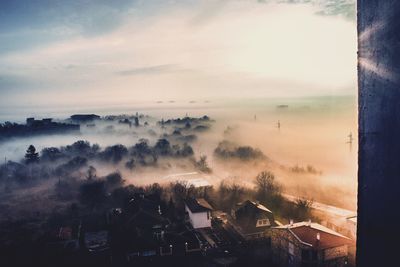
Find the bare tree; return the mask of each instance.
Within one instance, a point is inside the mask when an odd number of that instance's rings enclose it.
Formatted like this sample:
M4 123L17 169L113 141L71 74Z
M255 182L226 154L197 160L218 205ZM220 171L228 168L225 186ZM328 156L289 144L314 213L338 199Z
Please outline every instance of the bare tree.
M255 180L256 190L256 196L260 201L265 202L272 199L277 196L280 195L280 188L278 184L277 184L275 180L275 176L272 172L268 171L263 171L257 175Z

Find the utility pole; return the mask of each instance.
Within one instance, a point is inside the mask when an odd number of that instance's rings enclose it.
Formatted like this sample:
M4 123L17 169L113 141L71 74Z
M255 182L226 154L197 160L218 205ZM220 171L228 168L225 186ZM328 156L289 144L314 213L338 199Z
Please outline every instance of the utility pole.
M346 137L348 137L348 141L345 143L349 144L350 153L352 151L352 147L353 139L354 139L352 135L352 132L350 132L350 134Z

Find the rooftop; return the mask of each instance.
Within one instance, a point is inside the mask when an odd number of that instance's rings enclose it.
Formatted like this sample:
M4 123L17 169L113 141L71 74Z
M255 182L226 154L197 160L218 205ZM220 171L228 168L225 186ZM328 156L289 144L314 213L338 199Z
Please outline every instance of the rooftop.
M136 226L143 227L153 227L157 225L164 225L168 224L168 220L162 216L154 212L143 210L139 210L139 211L134 214L134 215L130 217L129 222L129 224L132 224Z
M239 203L238 202L238 207L241 207L247 204L253 205L255 207L260 210L265 211L272 213L272 211L271 211L263 205L259 203L254 201L246 200L246 201Z
M185 203L192 213L204 212L209 211L214 209L211 206L205 199L201 198L196 198L198 199L187 199L185 202Z
M354 241L334 231L319 224L316 223L302 222L297 223L275 227L275 229L285 229L289 231L293 235L301 242L306 245L319 249L323 249L341 246L346 245L354 244ZM320 235L318 240L317 235Z

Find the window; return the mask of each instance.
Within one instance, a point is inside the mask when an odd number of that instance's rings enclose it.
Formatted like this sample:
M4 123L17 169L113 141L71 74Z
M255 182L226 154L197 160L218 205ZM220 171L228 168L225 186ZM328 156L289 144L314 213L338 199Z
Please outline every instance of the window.
M270 223L269 219L259 219L258 221L257 219L256 227L267 226L271 225L270 224Z

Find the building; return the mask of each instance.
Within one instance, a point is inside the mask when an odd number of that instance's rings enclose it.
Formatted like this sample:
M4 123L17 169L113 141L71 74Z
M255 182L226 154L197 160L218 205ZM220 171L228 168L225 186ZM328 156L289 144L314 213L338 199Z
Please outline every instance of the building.
M200 234L195 231L184 226L177 230L163 214L163 210L162 203L155 197L150 195L146 196L143 194L135 194L134 198L130 199L129 205L126 211L128 213L125 217L125 226L116 238L118 240L122 240L121 249L125 251L127 261L139 265L146 261L151 261L155 258L160 257L167 257L172 255L179 256L184 256L190 253L200 253L201 247L204 242L201 238Z
M189 220L194 229L211 227L211 212L213 209L209 203L204 199L203 198L200 198L196 199L187 199L185 202L185 210L189 216Z
M153 236L157 238L163 235L165 231L169 226L170 222L165 216L164 218L161 208L161 204L158 200L150 198L153 196L146 196L143 194L135 194L135 196L129 201L129 205L127 209L126 219L126 226L127 232L131 232L133 235L146 236Z
M327 267L333 266L337 267L346 266L348 263L348 247L354 245L354 241L328 228L316 223L309 222L291 223L286 225L275 227L271 229L271 241L273 257L275 263L281 266L302 267L326 266Z
M170 223L168 219L164 217L162 212L161 203L157 196L151 195L146 196L142 193L136 193L129 203L125 210L124 219L124 225L118 233L116 239L120 240L124 240L121 244L121 250L125 250L126 256L128 261L143 257L148 258L165 255L170 255L172 252L172 243L165 236Z
M26 126L15 124L10 130L10 134L15 135L41 133L49 133L58 132L73 131L80 130L80 126L76 124L63 123L59 122L54 122L52 118L45 118L40 120L33 118L35 117L31 117L26 119Z
M248 200L237 204L235 208L231 210L231 215L233 219L232 224L234 228L243 238L248 239L262 238L268 236L268 231L271 227L276 225L273 214L269 209L262 205L257 202Z
M90 122L95 120L99 120L101 117L97 115L93 114L75 114L71 116L70 115L70 120L74 122Z
M45 118L41 120L36 120L35 118L31 117L26 119L26 125L29 126L47 126L52 125L52 118Z

